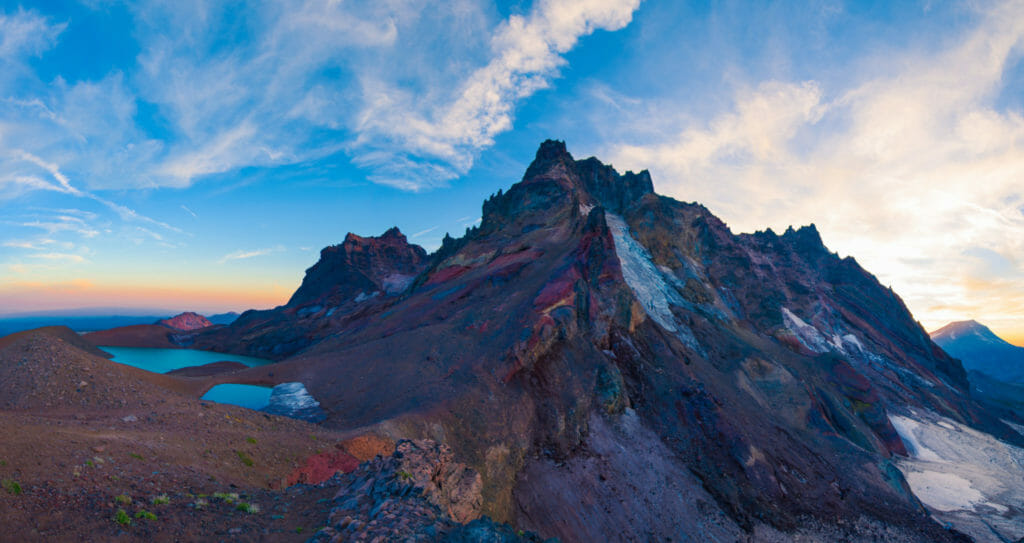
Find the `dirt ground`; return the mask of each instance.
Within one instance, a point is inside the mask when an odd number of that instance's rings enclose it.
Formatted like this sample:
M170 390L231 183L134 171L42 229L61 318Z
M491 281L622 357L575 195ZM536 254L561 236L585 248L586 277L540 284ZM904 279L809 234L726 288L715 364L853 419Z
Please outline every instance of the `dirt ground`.
M54 333L25 333L0 344L0 541L303 541L325 524L333 489L302 485L285 488L287 477L311 456L343 448L346 436L305 422L196 399L186 394L195 387L170 378L119 365L86 352ZM355 451L364 457L377 451Z

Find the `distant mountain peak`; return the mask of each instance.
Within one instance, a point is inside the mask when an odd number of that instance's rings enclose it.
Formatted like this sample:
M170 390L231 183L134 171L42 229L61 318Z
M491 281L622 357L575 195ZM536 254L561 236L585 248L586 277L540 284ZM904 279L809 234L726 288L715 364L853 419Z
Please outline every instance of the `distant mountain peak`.
M213 323L203 316L193 312L184 312L171 318L158 321L156 324L161 325L182 331L188 331L202 329L213 325Z
M999 337L986 326L972 319L950 323L930 333L931 339L948 353L961 360L966 370L980 372L1002 381L1024 383L1024 348L1013 345Z
M993 340L1006 343L995 334L986 326L973 319L968 320L952 322L934 331L929 334L933 341L940 342L941 339L946 338L952 340L962 336L973 335L983 337L988 340Z

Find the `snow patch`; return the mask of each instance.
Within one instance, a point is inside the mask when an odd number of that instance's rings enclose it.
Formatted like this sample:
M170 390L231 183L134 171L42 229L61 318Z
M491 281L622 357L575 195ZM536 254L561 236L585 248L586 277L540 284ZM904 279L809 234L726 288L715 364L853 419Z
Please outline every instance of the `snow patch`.
M902 440L911 458L920 460L941 462L942 458L935 452L929 449L920 442L915 435L915 431L921 427L920 423L907 417L895 416L890 416L890 421Z
M889 419L906 446L910 457L896 462L913 491L939 521L946 522L980 542L1016 541L1024 536L1024 449L999 441L995 437L929 411L913 411L906 416L890 415Z
M354 302L359 303L371 299L375 297L379 294L379 291L374 291L372 294L368 294L361 292L355 297Z
M688 305L677 292L667 281L663 273L653 262L648 250L630 235L628 226L622 218L615 214L605 212L606 221L612 234L617 255L619 259L624 279L649 316L664 329L674 334L690 348L700 353L704 352L689 327L678 321L670 309L672 305L684 307Z
M408 275L395 273L387 276L382 279L381 283L385 293L392 295L400 293L405 291L415 278L415 275Z
M781 307L784 323L787 329L794 333L803 345L813 352L818 353L824 353L832 350L832 345L818 329L802 320L787 308Z
M1024 437L1024 425L1017 424L1013 422L1003 419L1000 420L1005 424L1006 424L1023 437Z
M310 421L317 422L324 419L324 414L320 407L320 403L312 396L301 382L288 382L277 385L272 389L268 406L263 410L269 413Z
M907 482L922 501L930 508L945 512L964 509L970 509L984 501L982 494L971 486L970 481L952 473L925 471L906 473Z
M859 351L866 351L863 345L857 337L853 333L849 333L841 337L843 346L844 345L848 344L854 347Z

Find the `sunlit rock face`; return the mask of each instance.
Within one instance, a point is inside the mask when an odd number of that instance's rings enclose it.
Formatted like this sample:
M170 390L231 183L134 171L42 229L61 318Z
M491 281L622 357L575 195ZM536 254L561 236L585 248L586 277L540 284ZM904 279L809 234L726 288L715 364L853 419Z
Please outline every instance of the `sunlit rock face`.
M214 324L204 316L191 312L184 312L174 317L158 321L157 324L182 331L189 331L201 329L209 327Z
M290 299L288 305L297 307L316 302L321 306L334 305L359 295L368 296L376 292L394 294L402 292L422 269L426 260L426 252L419 246L410 244L398 228L391 228L379 237L362 237L350 232L341 244L324 248L317 263L307 270L303 283Z
M959 536L929 516L896 463L912 454L889 416L923 409L1020 447L1024 438L972 400L963 367L933 343L896 295L850 258L840 258L825 247L815 227L736 235L705 207L657 195L647 172L621 174L596 159L574 160L561 142L543 142L522 180L483 202L481 224L460 238L447 237L399 294L359 287L345 304L315 303L244 315L221 336L253 349L280 349L276 366L241 372L254 379L303 382L327 414L323 424L342 429L373 428L393 438L427 438L444 443L482 477L483 513L563 541L592 541L593 532L567 530L565 522L598 524L605 534L631 534L652 540L725 533L769 541L814 540L956 541ZM634 487L643 465L655 457L680 479L669 486L690 499ZM593 519L580 517L581 504L589 504ZM678 522L655 522L648 510Z

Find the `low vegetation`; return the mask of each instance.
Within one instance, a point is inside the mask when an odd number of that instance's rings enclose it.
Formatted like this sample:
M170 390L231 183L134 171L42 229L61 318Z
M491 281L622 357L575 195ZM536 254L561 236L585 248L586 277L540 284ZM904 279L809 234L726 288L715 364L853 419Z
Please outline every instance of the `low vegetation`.
M18 495L22 494L22 488L18 481L10 479L3 479L2 484L3 488L9 493L14 495Z
M243 451L236 451L237 455L243 464L250 467L254 465L254 460Z

